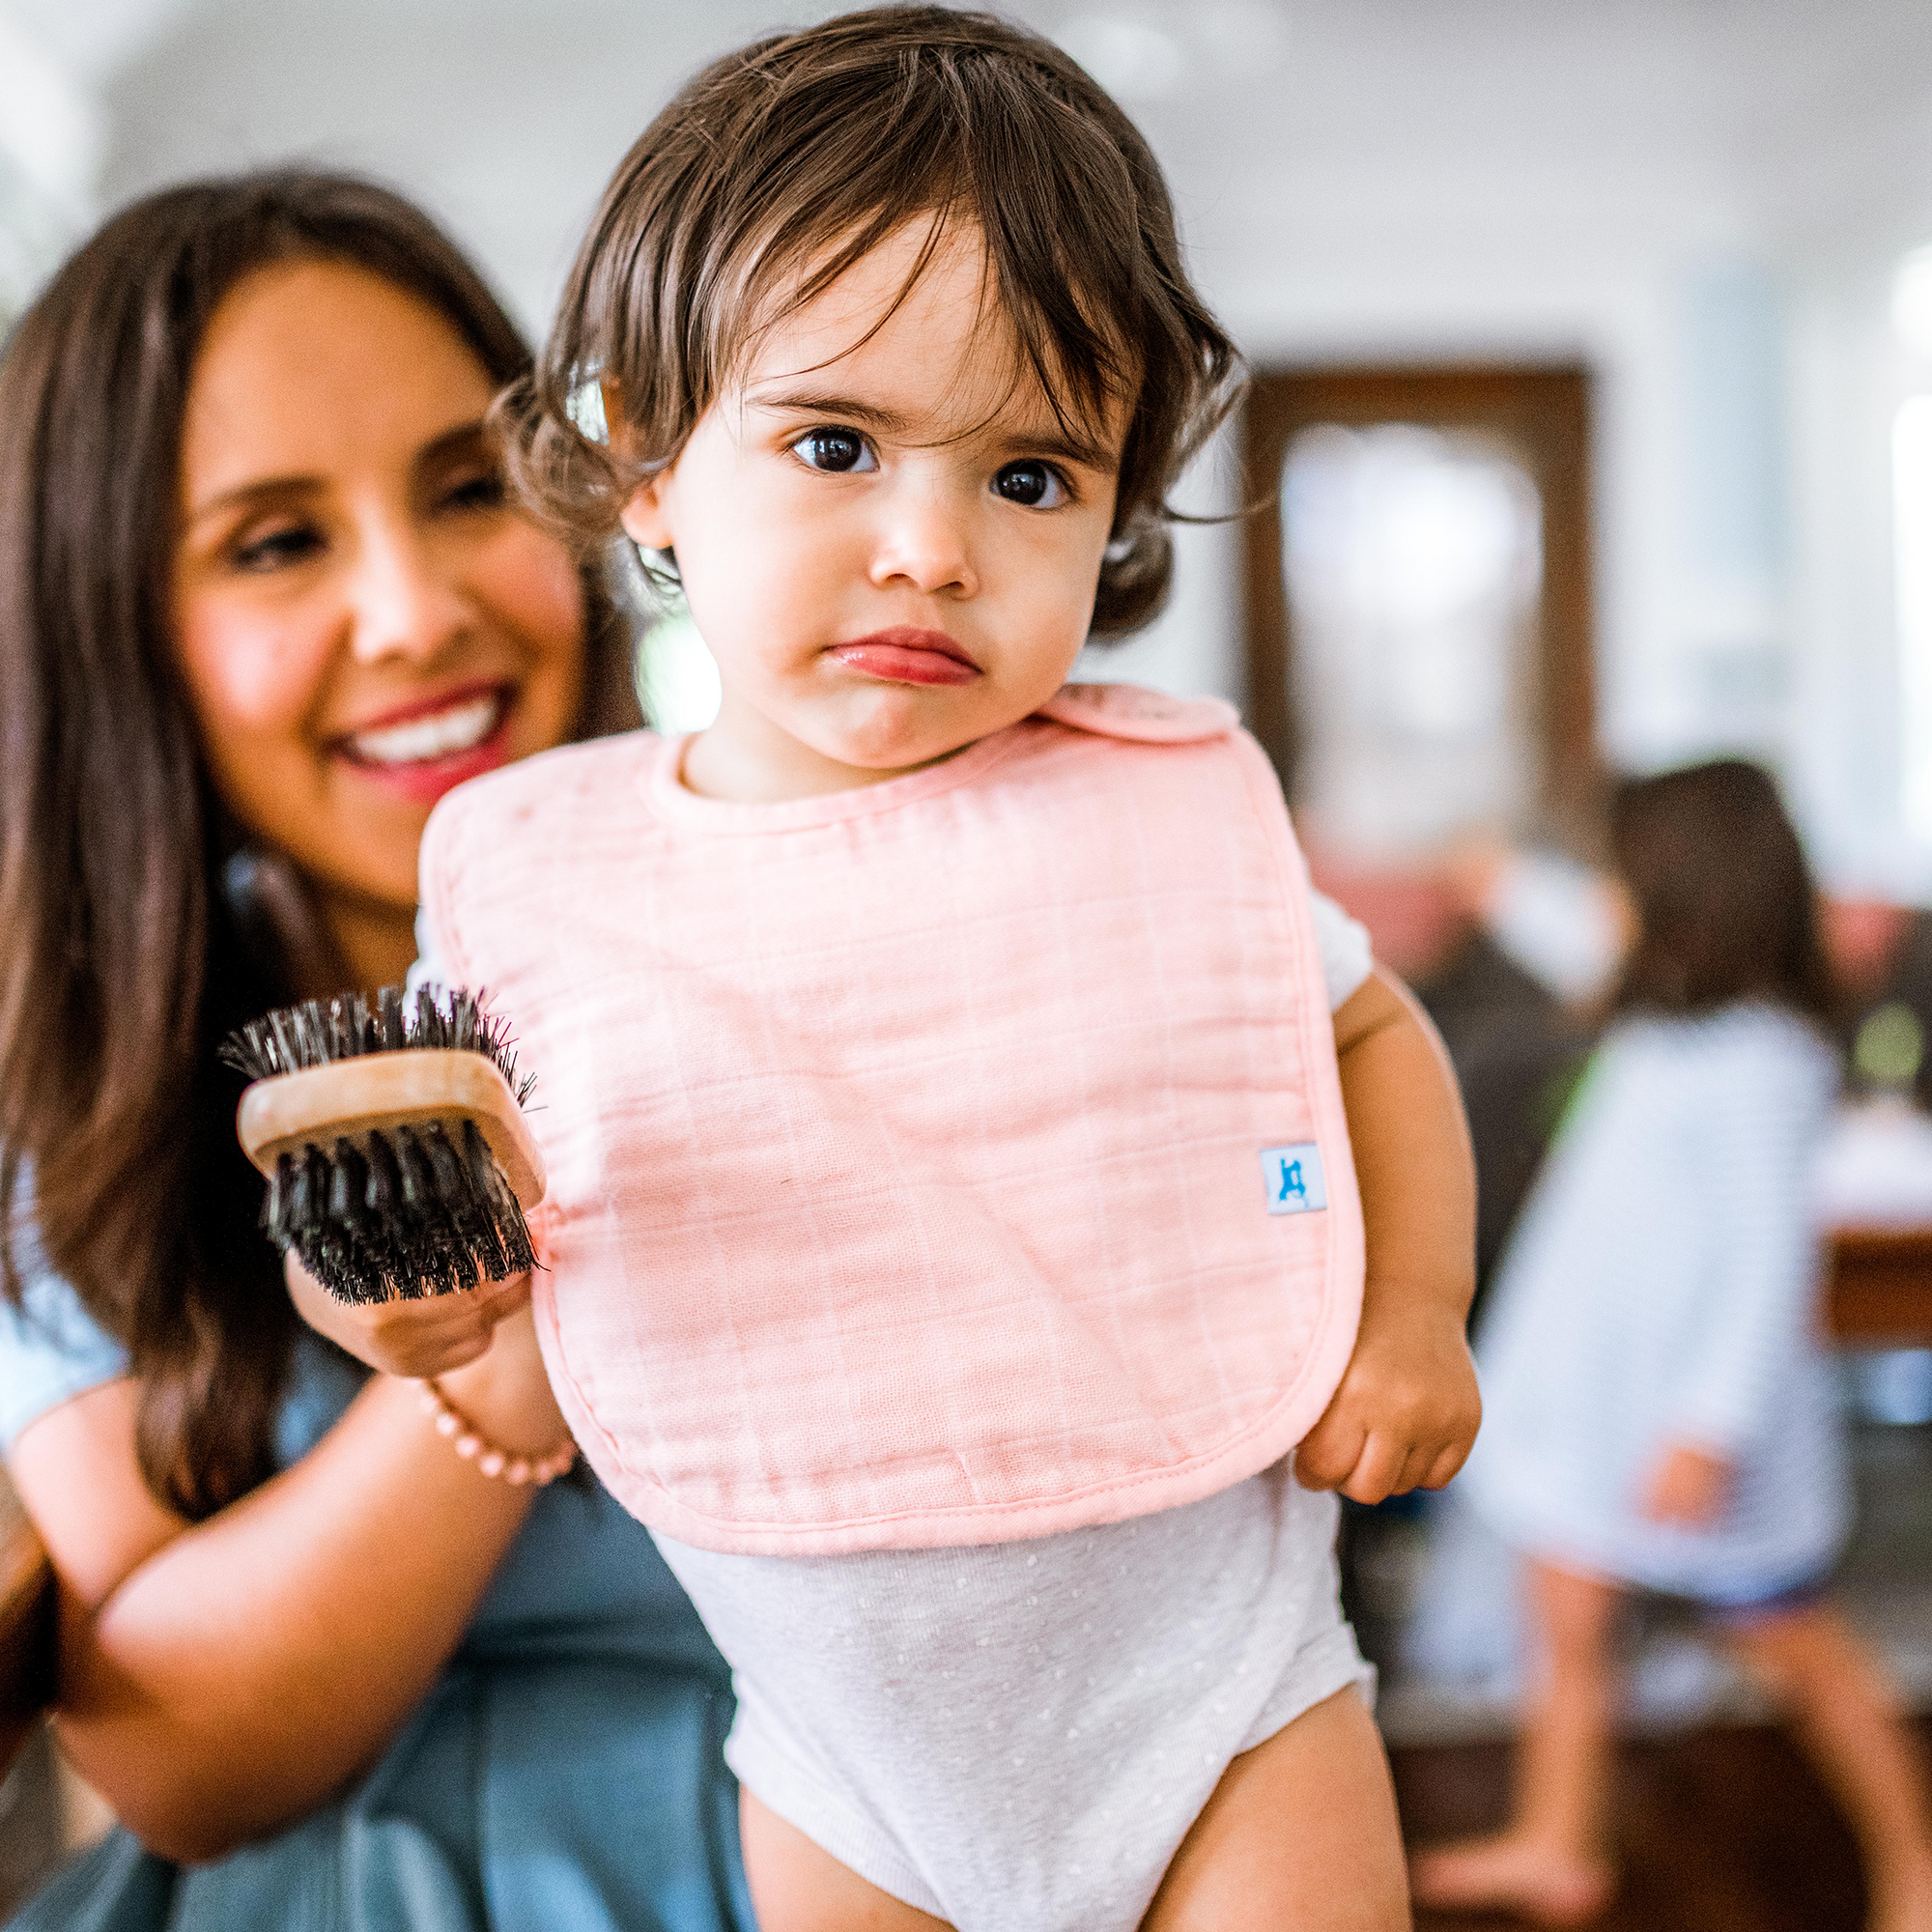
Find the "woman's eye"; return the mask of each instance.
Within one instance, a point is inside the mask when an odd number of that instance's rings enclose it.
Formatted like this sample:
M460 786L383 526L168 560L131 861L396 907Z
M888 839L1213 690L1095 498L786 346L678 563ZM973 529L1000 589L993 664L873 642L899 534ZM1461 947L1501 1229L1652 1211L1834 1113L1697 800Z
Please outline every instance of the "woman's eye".
M267 573L307 560L323 549L324 539L318 530L306 525L293 525L274 528L247 540L234 552L236 568L244 572Z
M507 498L507 488L502 476L493 471L485 471L460 480L446 492L443 500L450 507L460 509L492 509L501 507Z
M848 474L871 471L878 468L877 459L862 436L849 430L821 428L811 430L795 441L789 448L810 467L828 472Z
M1068 500L1070 494L1064 480L1053 468L1042 462L1027 460L1010 463L1001 468L991 479L992 492L1004 499L1025 507L1046 509L1057 508Z

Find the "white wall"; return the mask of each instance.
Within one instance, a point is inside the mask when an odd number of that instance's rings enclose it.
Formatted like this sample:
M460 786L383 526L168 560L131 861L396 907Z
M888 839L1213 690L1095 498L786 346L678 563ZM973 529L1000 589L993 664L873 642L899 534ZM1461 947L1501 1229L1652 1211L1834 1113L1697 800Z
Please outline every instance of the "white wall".
M1781 758L1827 862L1840 877L1932 887L1932 862L1900 832L1884 438L1897 378L1882 334L1886 275L1900 248L1932 237L1932 10L1921 0L1755 0L1750 8L1669 0L1281 0L1038 2L1014 11L1065 35L1129 100L1170 170L1199 279L1255 359L1583 355L1597 371L1597 554L1603 739L1617 759L1648 764L1736 742ZM833 11L769 0L0 0L96 93L105 117L95 198L108 204L185 173L293 155L370 168L415 192L477 251L526 321L538 326L606 172L678 79L708 54L766 26ZM1170 613L1113 665L1179 688L1239 689L1233 533L1181 531L1182 569ZM1217 484L1193 478L1183 500L1211 508Z

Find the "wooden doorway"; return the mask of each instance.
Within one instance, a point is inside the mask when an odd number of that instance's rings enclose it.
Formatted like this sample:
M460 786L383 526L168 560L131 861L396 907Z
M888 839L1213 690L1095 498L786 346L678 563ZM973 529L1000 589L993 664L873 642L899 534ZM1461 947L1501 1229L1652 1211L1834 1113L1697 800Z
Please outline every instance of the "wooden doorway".
M1511 684L1495 693L1495 721L1486 725L1464 671L1441 663L1442 641L1430 639L1425 611L1399 644L1419 670L1413 691L1399 668L1380 670L1384 701L1415 711L1430 680L1442 687L1435 711L1460 718L1462 751L1452 731L1430 750L1427 716L1387 727L1385 794L1427 787L1431 757L1449 790L1463 789L1436 809L1443 821L1483 815L1510 835L1590 846L1601 808L1595 721L1590 550L1590 380L1581 365L1289 367L1259 372L1244 409L1243 465L1249 500L1263 505L1243 523L1248 722L1275 761L1293 803L1305 810L1323 770L1322 719L1310 683L1314 658L1349 647L1309 634L1321 612L1293 587L1296 563L1297 467L1315 476L1351 475L1406 462L1426 496L1431 479L1415 468L1435 464L1438 486L1462 475L1474 507L1514 488L1530 561L1514 563L1520 605L1507 620L1520 635L1490 651L1508 650L1509 666L1483 664L1481 639L1456 643L1482 677ZM1403 753L1403 729L1411 727L1418 749L1411 759ZM1412 844L1426 838L1427 814L1406 832Z

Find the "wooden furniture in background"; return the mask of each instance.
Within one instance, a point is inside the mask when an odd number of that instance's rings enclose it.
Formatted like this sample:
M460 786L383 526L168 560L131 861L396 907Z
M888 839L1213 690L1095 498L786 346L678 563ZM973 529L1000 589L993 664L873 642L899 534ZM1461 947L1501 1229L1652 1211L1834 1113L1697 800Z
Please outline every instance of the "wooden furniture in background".
M1833 1342L1866 1349L1932 1347L1932 1227L1894 1230L1844 1229L1835 1232L1829 1244L1826 1305L1827 1328Z
M5 1476L0 1473L0 1776L10 1767L52 1695L54 1684L54 1598L52 1577L45 1555Z
M1247 686L1246 721L1274 761L1293 805L1295 757L1301 733L1293 699L1293 637L1285 581L1279 495L1287 452L1299 432L1323 423L1354 429L1391 423L1489 433L1509 448L1539 489L1543 514L1537 753L1544 836L1565 838L1588 851L1597 840L1602 777L1596 748L1590 524L1590 376L1581 365L1319 366L1260 370L1253 379L1241 418L1244 496L1255 508L1242 522Z

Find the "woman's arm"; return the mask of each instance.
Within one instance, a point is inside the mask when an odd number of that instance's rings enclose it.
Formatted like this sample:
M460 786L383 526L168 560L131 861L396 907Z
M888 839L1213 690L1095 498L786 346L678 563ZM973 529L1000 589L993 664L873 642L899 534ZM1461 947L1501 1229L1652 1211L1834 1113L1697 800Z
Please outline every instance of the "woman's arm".
M1309 1487L1337 1489L1354 1500L1371 1503L1413 1487L1438 1488L1456 1474L1473 1443L1482 1409L1464 1332L1474 1281L1474 1167L1458 1088L1436 1033L1400 981L1378 968L1334 1015L1338 1062L1365 1223L1366 1275L1360 1330L1348 1369L1326 1411L1296 1452L1296 1477Z
M117 1379L64 1404L22 1431L12 1457L14 1483L49 1551L59 1580L61 1673L56 1719L64 1747L139 1838L179 1861L206 1861L297 1820L379 1757L444 1666L528 1511L531 1492L482 1476L432 1429L410 1383L376 1376L309 1455L213 1518L192 1526L158 1504L139 1475L134 1447L136 1385ZM493 1438L522 1452L549 1451L562 1434L524 1310L507 1318L483 1355L443 1377L448 1396Z

